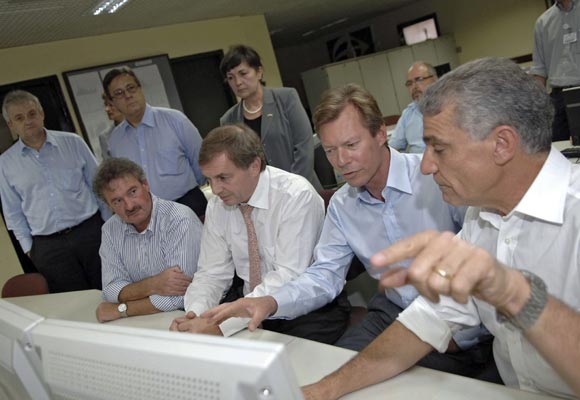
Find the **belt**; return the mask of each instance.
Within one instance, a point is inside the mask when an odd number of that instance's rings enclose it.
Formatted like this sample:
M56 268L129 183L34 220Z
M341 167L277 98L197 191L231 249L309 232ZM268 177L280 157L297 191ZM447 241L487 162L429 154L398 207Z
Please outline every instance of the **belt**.
M38 237L47 238L59 236L66 235L70 233L88 221L89 221L99 215L99 211L98 210L95 214L78 224L74 226L66 228L60 231L51 234L45 235L37 235L34 237Z

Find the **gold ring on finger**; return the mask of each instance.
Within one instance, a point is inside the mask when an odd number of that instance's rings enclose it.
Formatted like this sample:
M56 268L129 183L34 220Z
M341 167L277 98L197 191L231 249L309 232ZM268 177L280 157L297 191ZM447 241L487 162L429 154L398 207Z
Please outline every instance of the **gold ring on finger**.
M436 274L445 279L450 280L453 278L453 274L443 269L438 267L434 267L433 270Z

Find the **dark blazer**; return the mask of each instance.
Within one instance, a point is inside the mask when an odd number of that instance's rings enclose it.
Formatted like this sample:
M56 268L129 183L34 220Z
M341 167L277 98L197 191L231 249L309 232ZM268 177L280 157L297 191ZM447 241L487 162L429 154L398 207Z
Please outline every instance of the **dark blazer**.
M263 144L268 164L275 167L300 175L308 179L317 190L321 191L322 187L314 170L314 147L313 134L309 120L295 89L291 88L269 88L263 87L263 102L261 128L261 140ZM241 101L227 111L220 119L220 125L244 122L243 110Z

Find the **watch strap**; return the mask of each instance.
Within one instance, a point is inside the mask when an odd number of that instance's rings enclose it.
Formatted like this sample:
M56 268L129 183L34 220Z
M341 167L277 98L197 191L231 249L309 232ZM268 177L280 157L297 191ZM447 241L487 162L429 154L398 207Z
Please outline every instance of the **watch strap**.
M512 330L524 332L533 326L534 324L540 316L546 305L548 300L548 294L546 284L541 278L529 271L525 270L518 270L526 279L530 285L530 297L518 314L512 317L504 315L498 312L497 317L498 322L504 324Z

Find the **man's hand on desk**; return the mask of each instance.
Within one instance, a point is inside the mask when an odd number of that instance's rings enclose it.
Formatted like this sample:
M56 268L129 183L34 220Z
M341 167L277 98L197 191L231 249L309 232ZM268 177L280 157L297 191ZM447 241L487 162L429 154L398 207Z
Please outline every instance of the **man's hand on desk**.
M338 398L330 395L326 390L324 390L325 386L324 381L302 387L302 392L305 400L334 400Z
M194 312L190 311L185 316L176 318L172 323L169 329L173 331L206 334L220 336L224 336L218 324L214 323L208 319L203 317L197 317Z
M154 277L155 283L155 293L164 296L183 296L192 280L192 278L185 275L178 266L174 266L160 273Z
M106 302L101 302L96 310L96 316L98 321L102 323L119 319L122 317L118 309L119 304Z
M214 323L219 324L228 319L234 317L251 318L248 327L249 331L253 331L260 326L261 322L276 312L278 306L275 300L272 296L263 296L265 297L245 298L239 299L233 302L220 305L203 313L202 317L210 319Z

